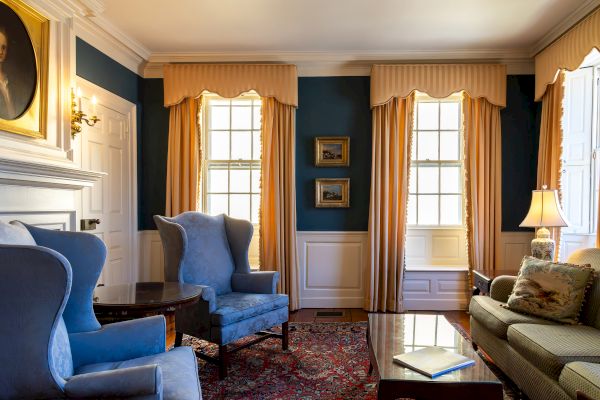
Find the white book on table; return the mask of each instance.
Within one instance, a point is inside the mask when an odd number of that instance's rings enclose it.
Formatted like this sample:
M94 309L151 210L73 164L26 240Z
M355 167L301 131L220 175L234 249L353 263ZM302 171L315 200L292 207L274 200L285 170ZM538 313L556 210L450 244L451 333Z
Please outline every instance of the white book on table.
M474 360L459 354L454 353L441 347L427 347L420 350L397 355L393 357L394 362L418 372L429 377L433 378L446 373L475 364Z

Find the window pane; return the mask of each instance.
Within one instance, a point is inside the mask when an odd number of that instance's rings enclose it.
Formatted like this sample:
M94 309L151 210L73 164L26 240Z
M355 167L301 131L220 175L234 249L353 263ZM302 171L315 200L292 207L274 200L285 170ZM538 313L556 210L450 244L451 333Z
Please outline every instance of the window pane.
M418 214L418 225L438 225L438 199L439 195L419 195L418 197L417 206L419 211Z
M210 193L218 192L223 193L228 193L228 172L227 165L225 164L223 165L209 165L208 169L207 192Z
M437 165L431 166L424 165L420 165L418 173L418 193L439 193L439 169Z
M252 204L251 217L251 221L254 225L255 224L259 223L259 219L260 199L260 195L252 195ZM256 235L256 230L255 233Z
M461 144L458 131L441 131L440 134L440 160L459 160L460 156L460 151L459 151Z
M252 104L252 100L247 98L235 98L237 99L232 99L231 104L235 106L238 105L246 106L250 106Z
M260 106L256 106L254 107L253 108L253 129L260 129L261 127L261 110Z
M442 195L440 199L441 203L441 217L440 224L445 225L462 225L462 200L461 202L462 195Z
M207 197L207 206L208 214L212 215L227 214L228 212L228 195L224 194L208 194Z
M417 159L420 160L438 160L438 132L418 132Z
M244 167L249 168L247 164L240 167L231 166L230 175L230 192L235 193L250 193L250 169L240 169Z
M417 192L417 188L416 183L418 178L417 173L417 167L412 167L410 168L409 185L409 193L415 193Z
M251 191L254 193L260 193L260 183L261 171L260 166L256 166L258 167L253 167L251 174L252 174L252 178Z
M246 132L232 131L231 136L232 143L231 144L231 160L251 160L252 140L251 132L247 131Z
M230 197L230 211L229 216L233 218L237 218L241 219L250 220L250 195L232 194Z
M459 130L459 104L456 102L440 102L440 129L445 130Z
M261 144L261 132L259 131L254 131L252 132L253 148L253 155L252 159L255 160L260 160L261 158L261 149L262 151Z
M413 225L417 223L417 210L416 208L417 204L416 195L410 195L408 196L407 215L407 222L409 225Z
M417 129L422 130L433 130L438 129L438 115L439 107L438 103L434 102L419 102L418 105L417 125Z
M220 107L210 107L210 114L209 118L210 122L210 129L229 129L229 107L224 107L218 106Z
M225 131L210 131L210 140L209 159L214 160L225 160L229 159L229 132Z
M450 165L443 165L441 168L441 193L461 193L462 183L462 177L460 165L448 166Z
M252 129L251 122L251 117L252 107L232 107L232 129Z

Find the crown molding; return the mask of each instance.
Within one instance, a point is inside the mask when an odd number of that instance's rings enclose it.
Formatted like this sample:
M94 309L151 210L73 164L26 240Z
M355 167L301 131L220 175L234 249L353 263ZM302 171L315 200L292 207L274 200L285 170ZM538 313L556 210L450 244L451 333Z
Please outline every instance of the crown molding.
M576 24L597 8L600 7L600 0L585 0L575 11L565 18L548 32L530 49L529 56L533 57L536 55L559 38Z
M431 51L373 52L271 52L267 53L245 52L171 53L153 53L144 68L143 78L162 78L162 66L167 63L291 63L297 66L299 76L369 76L372 65L379 63L465 63L505 63L509 74L532 74L534 70L533 61L524 50L460 50L450 51L435 50Z

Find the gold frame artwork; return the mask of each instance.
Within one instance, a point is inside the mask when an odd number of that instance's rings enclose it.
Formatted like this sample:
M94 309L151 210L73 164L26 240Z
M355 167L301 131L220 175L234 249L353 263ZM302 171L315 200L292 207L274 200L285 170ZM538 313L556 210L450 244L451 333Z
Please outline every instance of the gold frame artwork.
M350 178L319 178L315 180L315 207L320 208L350 208ZM326 187L332 185L341 185L341 191L340 189L341 199L328 199L324 198L324 190Z
M35 10L31 7L19 0L0 0L0 2L6 5L18 16L25 27L34 51L36 66L36 80L35 91L32 99L27 108L18 118L11 120L0 119L0 130L35 138L46 138L46 124L48 96L48 63L49 41L49 20ZM10 48L7 53L10 58Z
M315 167L348 167L350 163L349 153L350 149L350 138L346 136L331 137L315 137ZM341 145L341 159L329 159L324 156L324 146L328 145L330 146L335 145Z

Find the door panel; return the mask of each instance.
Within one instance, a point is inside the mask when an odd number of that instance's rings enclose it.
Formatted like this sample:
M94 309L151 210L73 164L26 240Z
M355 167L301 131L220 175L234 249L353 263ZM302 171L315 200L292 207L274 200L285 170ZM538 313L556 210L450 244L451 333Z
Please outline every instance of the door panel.
M130 182L131 180L129 168L130 163L129 128L128 117L108 107L98 104L96 113L101 120L93 127L84 126L81 136L82 142L82 168L105 172L106 176L92 187L84 189L82 197L83 205L82 210L84 219L97 219L101 221L94 230L89 232L96 235L104 241L107 247L107 258L99 282L106 285L114 285L133 281L135 268L132 264L131 253L133 242L131 235L131 199L132 194ZM89 109L88 105L83 107Z

